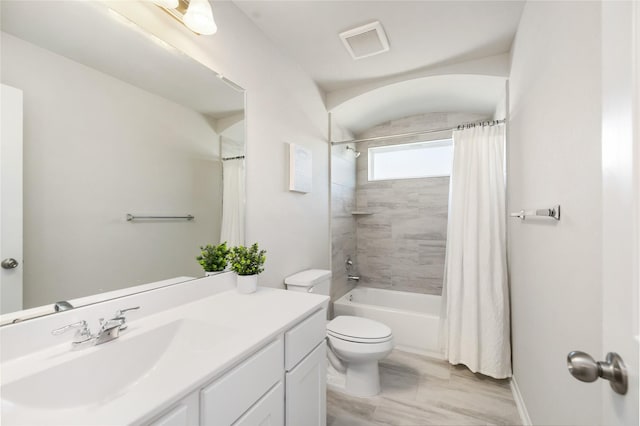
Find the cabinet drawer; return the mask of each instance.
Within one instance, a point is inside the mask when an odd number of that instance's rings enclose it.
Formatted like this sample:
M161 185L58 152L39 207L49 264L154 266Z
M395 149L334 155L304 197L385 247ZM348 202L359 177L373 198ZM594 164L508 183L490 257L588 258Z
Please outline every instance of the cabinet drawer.
M191 426L199 424L199 412L198 408L199 402L199 394L197 391L192 393L176 404L173 407L150 423L149 426Z
M284 426L284 386L281 381L265 395L238 420L233 426Z
M289 371L320 343L325 339L326 333L326 309L321 309L290 330L285 333L285 369Z
M232 371L201 390L200 394L201 410L201 425L230 425L267 392L274 384L283 379L283 342L281 338L261 350L246 361L235 367Z
M181 404L174 408L168 413L163 416L152 423L151 422L151 426L188 426L188 407Z

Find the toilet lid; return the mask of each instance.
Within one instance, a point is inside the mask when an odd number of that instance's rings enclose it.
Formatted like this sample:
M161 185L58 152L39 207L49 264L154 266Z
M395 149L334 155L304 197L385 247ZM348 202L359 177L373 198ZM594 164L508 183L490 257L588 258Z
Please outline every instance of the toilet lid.
M327 324L327 330L330 335L347 340L358 339L358 341L378 341L390 337L392 333L389 327L379 322L365 318L353 316L338 316Z

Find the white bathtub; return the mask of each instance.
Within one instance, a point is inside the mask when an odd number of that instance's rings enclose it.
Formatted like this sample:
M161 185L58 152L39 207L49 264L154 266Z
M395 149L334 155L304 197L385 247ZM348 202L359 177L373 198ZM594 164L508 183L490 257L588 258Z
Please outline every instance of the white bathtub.
M345 315L351 315L368 318L384 323L392 329L395 344L397 349L442 358L438 342L441 296L431 295L365 287L357 287L334 302L334 316Z

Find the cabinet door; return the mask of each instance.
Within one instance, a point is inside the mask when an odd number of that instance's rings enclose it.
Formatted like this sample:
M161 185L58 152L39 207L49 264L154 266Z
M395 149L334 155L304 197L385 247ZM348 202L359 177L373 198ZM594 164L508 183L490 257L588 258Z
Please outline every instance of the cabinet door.
M219 379L202 389L200 393L200 423L204 426L226 426L232 424L256 402L272 388L275 384L283 379L284 347L283 340L280 338L262 349Z
M323 341L292 370L286 374L286 425L291 426L326 426L326 343Z
M275 386L241 417L233 426L284 426L284 385L280 382Z
M199 401L199 397L198 392L194 392L171 408L170 410L154 420L148 425L153 426L193 426L199 424L199 413L198 409Z

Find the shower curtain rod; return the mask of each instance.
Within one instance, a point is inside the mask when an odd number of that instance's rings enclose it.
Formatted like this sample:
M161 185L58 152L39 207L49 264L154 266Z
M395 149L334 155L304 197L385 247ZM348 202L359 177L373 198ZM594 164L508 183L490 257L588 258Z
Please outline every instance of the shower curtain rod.
M229 157L224 157L220 159L223 161L225 161L239 159L243 159L246 157L243 155L239 155L241 156Z
M491 126L501 124L505 122L505 118L500 120L488 120L476 122L464 123L454 127L429 130L423 131L404 133L392 135L350 140L342 141L337 141L331 142L332 145L336 145L352 143L370 142L373 141L397 138L402 137L417 136L426 134L435 133L446 131L460 130L480 126Z

